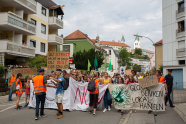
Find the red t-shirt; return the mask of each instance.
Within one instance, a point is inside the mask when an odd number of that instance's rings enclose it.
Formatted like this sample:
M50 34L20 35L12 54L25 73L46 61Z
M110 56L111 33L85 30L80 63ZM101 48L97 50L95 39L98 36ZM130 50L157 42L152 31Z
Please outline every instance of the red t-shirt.
M126 85L133 83L137 83L137 81L127 81Z
M25 85L25 94L28 95L30 94L30 83L28 81Z

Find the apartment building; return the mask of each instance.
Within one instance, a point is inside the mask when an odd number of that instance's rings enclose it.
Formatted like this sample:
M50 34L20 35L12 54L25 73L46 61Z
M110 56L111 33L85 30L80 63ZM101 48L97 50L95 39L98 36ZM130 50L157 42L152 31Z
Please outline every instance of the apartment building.
M34 56L41 55L46 56L48 51L56 51L58 45L62 45L63 39L58 34L58 29L63 29L63 23L62 18L64 14L62 9L60 5L58 5L51 0L1 0L0 3L0 60L0 64L5 65L21 65L27 62L29 58L36 57Z
M179 89L181 89L186 88L186 62L185 64L186 58L186 46L185 42L186 38L185 24L186 18L186 13L185 8L186 4L184 0L162 0L163 10L163 44L163 60L164 74L167 74L167 70L169 69L173 69L174 83L174 88Z

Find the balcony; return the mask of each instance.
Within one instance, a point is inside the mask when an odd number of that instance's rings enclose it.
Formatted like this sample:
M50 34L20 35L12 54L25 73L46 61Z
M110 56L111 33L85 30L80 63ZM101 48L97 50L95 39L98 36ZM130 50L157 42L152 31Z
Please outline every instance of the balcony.
M63 27L63 21L59 19L56 17L49 17L49 28L52 29L62 29Z
M48 37L48 43L52 45L62 45L63 43L63 38L61 38L61 37L54 34L49 34Z
M178 19L184 17L185 17L185 8L181 8L177 10L176 13L176 18Z
M185 57L186 55L186 48L181 48L176 50L176 55L178 58L181 57Z
M34 0L1 0L1 5L5 7L9 6L7 7L13 7L18 10L24 10L25 13L30 14L36 14L36 8L37 10L36 1Z
M185 30L179 31L177 29L176 34L177 39L178 38L185 37L186 35L186 34Z
M0 40L0 45L1 43L0 48L0 53L4 53L16 56L27 57L35 57L35 49L30 47L21 45L22 44L17 44L17 43L6 40Z
M2 30L6 30L15 31L18 33L24 34L27 35L35 35L36 33L36 29L35 25L29 23L25 21L15 14L11 12L2 12L4 13L0 13L0 18L1 16L0 23L0 27Z

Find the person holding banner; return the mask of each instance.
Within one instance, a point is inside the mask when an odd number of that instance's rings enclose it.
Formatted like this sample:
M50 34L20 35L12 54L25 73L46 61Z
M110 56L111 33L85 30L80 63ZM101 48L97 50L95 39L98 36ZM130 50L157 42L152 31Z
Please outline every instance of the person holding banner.
M45 73L44 69L40 69L39 72L39 74L33 78L34 88L35 95L36 99L36 103L35 116L35 120L38 120L39 118L39 107L41 103L40 112L40 117L46 117L46 115L44 113L44 107L46 95L46 87L51 87L56 88L56 86L54 86L47 84L47 79L48 78L44 77L44 71Z
M62 70L61 69L57 69L56 72L56 74L57 78L51 77L49 78L55 81L56 82L58 83L56 84L57 83L53 83L57 88L56 92L56 96L55 100L58 108L58 111L56 115L59 116L56 118L61 119L63 116L63 103L62 105L64 91L63 88L65 80L62 76Z
M89 99L90 97L89 109L89 113L92 113L92 108L93 110L93 115L96 116L96 111L98 103L99 89L99 83L100 79L99 81L97 74L94 74L93 79L91 79L95 81L95 91L94 92L90 92Z
M104 107L105 107L103 111L104 112L108 111L107 110L111 111L111 107L112 101L110 93L108 89L105 91L104 100ZM102 80L103 85L104 84L108 84L112 83L111 78L110 79L107 72L106 72L103 79Z
M22 81L21 83L22 74L20 73L18 73L16 79L16 93L17 97L16 106L17 111L19 108L20 110L22 106L19 106L19 102L21 97L23 93L22 88Z

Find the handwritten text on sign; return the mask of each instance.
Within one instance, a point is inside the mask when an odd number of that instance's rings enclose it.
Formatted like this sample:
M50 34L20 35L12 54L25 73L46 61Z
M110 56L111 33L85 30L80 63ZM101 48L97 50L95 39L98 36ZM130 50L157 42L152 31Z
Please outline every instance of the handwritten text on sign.
M138 82L140 86L140 87L145 88L157 85L158 83L158 79L156 75L152 75L154 76L149 76L142 79L139 79Z
M67 70L69 67L69 52L49 52L48 55L47 62L47 66L48 70L53 70L60 69L64 70L62 69Z

